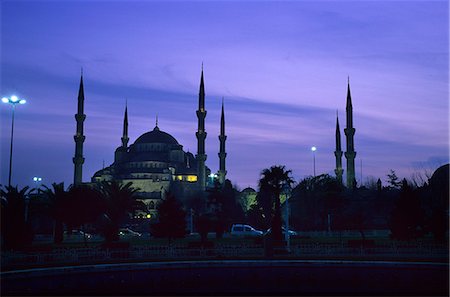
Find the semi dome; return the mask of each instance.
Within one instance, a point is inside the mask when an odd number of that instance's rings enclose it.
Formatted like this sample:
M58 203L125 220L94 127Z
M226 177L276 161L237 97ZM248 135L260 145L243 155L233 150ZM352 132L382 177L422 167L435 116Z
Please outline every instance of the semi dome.
M162 143L172 145L178 145L177 141L174 137L167 133L159 130L158 126L154 126L156 127L152 131L145 133L138 138L135 142L135 144L154 143Z

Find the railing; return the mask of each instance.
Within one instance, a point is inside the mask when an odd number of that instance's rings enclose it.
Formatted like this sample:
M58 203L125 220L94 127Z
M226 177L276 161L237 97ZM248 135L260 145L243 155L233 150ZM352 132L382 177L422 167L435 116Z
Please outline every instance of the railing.
M354 230L344 230L340 231L297 231L298 236L320 237L360 237L361 235L360 231ZM389 237L391 230L381 229L379 230L365 230L363 234L367 237Z
M218 245L213 248L191 248L179 245L165 246L134 247L127 249L74 248L70 249L57 249L50 252L35 252L31 253L2 251L2 269L9 268L42 265L87 264L94 263L106 263L116 261L141 261L164 260L217 258L263 258L266 251L264 245ZM332 244L306 243L291 246L288 254L283 254L287 258L317 257L368 256L374 258L407 258L411 259L422 258L432 259L437 258L448 258L448 246L433 244L426 244L409 245L392 243L391 245L370 247L351 247L338 243Z

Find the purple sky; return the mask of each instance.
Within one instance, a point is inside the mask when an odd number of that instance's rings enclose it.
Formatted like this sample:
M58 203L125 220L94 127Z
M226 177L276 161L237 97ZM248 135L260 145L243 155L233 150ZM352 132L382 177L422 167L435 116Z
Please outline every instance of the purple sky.
M336 109L339 111L343 149L346 143L344 136L347 78L349 74L354 110L355 142L358 183L362 159L364 183L371 177L385 179L389 169L394 169L400 177L408 177L421 168L435 168L449 161L448 47L449 1L207 1L136 1L6 1L1 1L1 96L17 95L28 100L27 104L16 108L12 184L31 185L33 176L41 176L45 184L64 181L67 186L73 181L73 167L75 120L80 71L83 66L85 91L85 133L83 181L89 181L94 172L113 162L115 148L120 145L125 98L128 99L130 143L154 127L157 113L160 129L173 135L185 149L195 153L199 81L202 61L204 65L206 97L207 165L215 172L218 168L219 130L221 97L225 97L228 178L242 189L248 186L256 187L261 169L280 164L292 170L296 181L313 173L311 146L316 145L316 172L334 174L334 162ZM1 184L7 184L8 177L11 107L1 104Z

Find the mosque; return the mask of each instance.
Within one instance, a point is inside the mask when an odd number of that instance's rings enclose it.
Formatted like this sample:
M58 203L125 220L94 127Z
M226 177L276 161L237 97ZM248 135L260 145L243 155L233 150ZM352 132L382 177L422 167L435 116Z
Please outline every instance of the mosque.
M157 120L154 128L138 137L133 144L129 145L128 128L128 119L127 106L125 106L121 144L115 151L114 162L110 165L96 172L91 179L92 183L115 180L124 183L132 182L132 186L139 189L138 195L141 201L145 203L148 209L156 211L156 206L171 186L176 185L182 192L185 197L196 193L203 192L217 180L222 185L226 178L225 159L226 161L225 142L227 137L225 133L225 123L224 106L222 101L221 123L219 139L219 159L220 163L219 170L216 174L211 174L211 170L205 164L207 157L205 150L205 141L207 134L205 130L205 120L207 112L205 108L205 94L203 68L201 72L198 109L196 112L198 120L198 128L196 133L197 143L197 152L195 156L189 152L185 152L182 145L170 134L161 130L158 126ZM78 99L78 112L75 116L77 124L77 131L74 137L76 146L73 161L75 166L74 179L74 184L80 184L84 159L82 154L84 141L83 124L85 117L83 108L84 104L84 98L83 77L81 76Z
M222 100L219 142L219 171L215 174L211 174L211 170L205 164L207 157L205 150L205 141L207 134L205 130L205 120L207 112L205 108L205 93L203 67L201 73L197 115L198 127L196 134L197 142L197 152L195 156L189 152L185 152L182 145L171 135L159 129L157 120L154 128L138 137L134 143L129 146L127 105L125 107L121 145L115 150L114 161L111 165L96 172L91 179L92 183L115 180L124 183L132 182L133 187L139 188L139 197L145 204L149 210L156 211L156 206L165 193L174 185L181 190L184 197L198 193L205 192L208 186L212 186L215 180L222 184L225 182L227 172L225 164L226 158L225 143L226 141L224 107ZM354 139L355 129L353 125L353 112L349 81L348 84L346 110L346 127L344 131L346 138L346 153L342 152L339 119L336 119L336 149L334 153L336 160L335 174L338 180L343 183L342 155L347 159L346 186L350 188L356 187L355 174L355 160ZM82 184L82 166L84 162L83 151L83 143L85 139L83 132L83 124L86 117L84 113L84 99L83 76L81 76L78 98L78 111L75 117L77 124L75 139L75 155L73 159L74 167L74 185Z

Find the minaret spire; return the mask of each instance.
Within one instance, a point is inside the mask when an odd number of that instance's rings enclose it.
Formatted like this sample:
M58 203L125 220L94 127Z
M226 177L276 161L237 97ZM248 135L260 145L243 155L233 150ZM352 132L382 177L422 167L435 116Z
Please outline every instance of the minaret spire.
M74 185L78 185L82 183L82 166L84 162L83 151L83 144L85 140L84 131L83 132L84 127L83 127L86 116L84 113L84 92L83 79L82 68L81 70L81 74L79 90L78 97L78 105L77 114L75 114L76 124L76 134L74 135L75 147L75 155L73 159L74 167Z
M354 148L354 138L355 130L353 127L353 112L351 96L349 78L348 79L347 101L346 104L346 127L344 130L346 137L346 143L347 141L345 156L347 160L347 187L352 189L355 185L355 166L354 162L356 155Z
M220 141L220 149L218 154L219 158L219 162L220 162L218 175L219 177L219 181L222 185L225 182L226 174L227 173L225 165L226 154L225 147L225 142L227 137L225 134L225 126L224 105L224 100L222 96L222 103L221 122L219 139Z
M342 162L342 157L343 153L341 147L341 139L339 123L338 115L338 111L336 111L336 135L335 133L336 139L336 149L334 153L336 158L336 166L335 171L336 177L339 183L342 184L342 177L343 173Z
M128 123L127 106L127 99L126 101L126 105L124 114L123 131L123 135L121 139L122 141L122 147L127 148L128 140L129 142L128 131Z
M197 152L196 158L198 163L198 183L200 191L205 191L206 187L206 169L205 162L207 158L205 151L205 141L207 134L205 130L205 116L206 118L205 101L204 81L203 72L203 62L202 67L200 84L199 97L199 106L196 112L198 120L198 131L196 132L196 136L198 141Z

